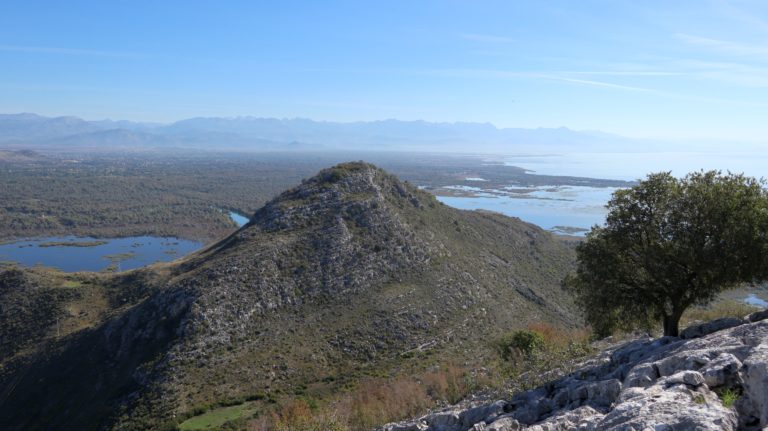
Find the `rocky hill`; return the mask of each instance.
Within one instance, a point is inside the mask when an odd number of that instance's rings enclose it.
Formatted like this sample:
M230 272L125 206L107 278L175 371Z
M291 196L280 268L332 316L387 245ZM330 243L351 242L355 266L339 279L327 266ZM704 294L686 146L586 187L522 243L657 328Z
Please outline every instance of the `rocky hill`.
M385 373L412 360L405 352L421 351L459 359L477 355L495 335L537 319L567 326L579 323L570 298L561 291L560 280L571 269L573 251L539 228L499 214L454 210L438 202L434 197L364 162L355 162L332 167L275 198L254 214L250 223L228 237L183 260L99 281L110 294L100 296L119 299L121 290L127 292L122 301L105 308L100 318L45 343L8 343L26 348L0 360L0 429L147 429L172 428L199 405L278 396L308 389L333 392L362 374ZM13 327L23 327L29 314L15 313L21 320ZM41 321L51 334L51 319ZM11 302L3 310L23 306Z
M476 405L459 405L426 415L415 420L384 426L381 431L544 431L694 430L703 431L764 430L768 425L768 319L768 310L751 314L743 319L726 318L688 328L680 337L635 340L605 351L601 355L570 375L537 388L515 395L511 399Z

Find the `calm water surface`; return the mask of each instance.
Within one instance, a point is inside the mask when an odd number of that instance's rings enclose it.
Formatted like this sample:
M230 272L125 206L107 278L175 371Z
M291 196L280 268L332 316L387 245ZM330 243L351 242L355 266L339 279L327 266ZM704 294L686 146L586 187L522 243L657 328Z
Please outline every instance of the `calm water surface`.
M175 260L201 248L203 244L199 242L169 237L139 236L122 238L98 239L87 237L65 236L61 237L49 237L20 240L0 245L0 261L11 261L26 266L40 265L57 268L65 272L88 271L99 271L110 268L121 271L133 269L157 262L165 262ZM229 212L230 217L239 227L249 222L248 218L235 212ZM51 243L89 243L94 245L85 247L62 245L45 246Z
M0 261L12 261L27 266L43 265L49 267L54 267L66 272L87 271L101 271L112 265L119 271L138 268L152 263L172 261L200 248L203 244L199 242L167 237L142 236L107 239L97 239L86 237L63 236L28 239L0 245ZM85 247L69 246L40 246L52 242L87 243L99 243L99 245Z
M505 164L524 168L537 174L561 176L573 176L633 181L644 177L651 172L672 171L673 175L680 176L692 171L714 169L734 172L756 177L768 176L768 152L747 151L726 153L718 152L670 152L540 154L510 156L502 158ZM535 224L549 230L560 231L557 227L561 226L587 229L604 223L606 214L605 206L616 188L572 187L548 187L544 186L523 195L488 193L476 193L477 197L437 197L443 202L451 206L463 209L484 209L500 212ZM585 230L574 234L584 236ZM481 177L467 180L482 181Z
M756 294L749 294L744 300L744 302L750 305L756 306L764 308L768 308L768 301L766 301L756 296Z
M670 171L677 176L682 176L690 172L701 170L720 170L724 172L744 173L749 176L758 177L768 176L768 152L761 151L739 152L670 152L604 153L581 153L538 155L524 155L505 157L503 163L524 168L541 175L573 176L634 181L652 172Z
M230 218L236 223L238 227L242 227L243 226L249 222L249 218L243 215L236 212L230 211L228 213Z
M577 186L546 186L532 189L529 193L519 194L513 193L503 194L476 192L477 196L473 197L454 197L438 196L439 200L448 205L458 208L471 210L482 209L494 211L518 218L537 225L545 229L563 233L562 227L583 229L569 234L583 236L592 226L604 223L606 212L605 205L616 188L600 188Z

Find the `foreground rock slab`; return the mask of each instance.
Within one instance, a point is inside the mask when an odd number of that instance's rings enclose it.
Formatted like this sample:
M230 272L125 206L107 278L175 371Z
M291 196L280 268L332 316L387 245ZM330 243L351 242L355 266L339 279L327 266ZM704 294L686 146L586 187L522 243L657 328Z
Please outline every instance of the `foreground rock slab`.
M606 352L589 366L541 387L517 394L512 399L466 408L455 407L428 414L418 419L384 426L381 431L507 431L518 430L541 431L579 430L602 431L676 431L687 430L706 431L757 430L768 429L768 319L768 313L757 313L744 318L716 321L689 328L683 338L667 337L632 341L612 351Z

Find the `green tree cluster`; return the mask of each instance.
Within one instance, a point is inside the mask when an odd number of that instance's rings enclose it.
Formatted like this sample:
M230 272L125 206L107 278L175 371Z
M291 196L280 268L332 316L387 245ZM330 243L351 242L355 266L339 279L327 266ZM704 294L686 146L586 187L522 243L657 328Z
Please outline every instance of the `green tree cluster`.
M585 241L577 247L577 270L564 283L574 291L588 321L599 335L606 335L618 328L650 327L660 320L663 324L664 335L678 336L680 317L689 306L711 302L719 292L741 283L765 279L768 274L768 197L764 181L741 175L702 170L677 179L668 172L651 174L633 188L616 191L607 206L608 214L605 226L593 228Z

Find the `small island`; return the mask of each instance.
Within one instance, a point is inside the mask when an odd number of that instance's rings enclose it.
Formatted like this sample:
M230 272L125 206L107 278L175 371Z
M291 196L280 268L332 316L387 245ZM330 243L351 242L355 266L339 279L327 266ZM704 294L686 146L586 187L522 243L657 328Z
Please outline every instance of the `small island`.
M107 241L54 241L50 242L39 243L38 247L94 247L104 245L108 243Z

